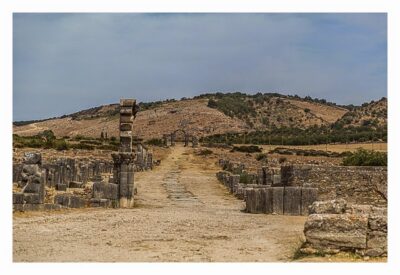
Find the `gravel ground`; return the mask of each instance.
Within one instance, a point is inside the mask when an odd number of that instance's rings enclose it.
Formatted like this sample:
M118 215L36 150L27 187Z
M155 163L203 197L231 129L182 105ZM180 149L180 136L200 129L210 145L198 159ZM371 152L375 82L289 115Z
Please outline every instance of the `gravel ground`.
M303 238L303 227L306 217L299 217L243 213L244 203L231 195L227 191L216 179L215 174L219 168L210 160L193 154L193 149L177 146L163 162L152 171L143 172L135 174L138 190L135 209L83 209L15 214L13 221L13 256L15 262L172 262L261 262L290 261L293 254Z

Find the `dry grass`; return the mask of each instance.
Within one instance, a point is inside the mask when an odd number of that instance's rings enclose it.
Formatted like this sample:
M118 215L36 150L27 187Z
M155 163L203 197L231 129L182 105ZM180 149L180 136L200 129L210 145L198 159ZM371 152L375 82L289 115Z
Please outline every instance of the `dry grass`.
M299 101L301 100L286 99L286 101L302 109L309 109L311 113L325 121L331 123L333 123L342 117L349 110L343 109L345 108L331 106L317 103L313 102Z
M309 150L307 149L321 150L325 150L334 152L355 151L359 148L374 150L382 152L387 152L387 143L357 143L353 144L333 144L309 145L295 146L285 145L262 145L259 147L263 147L263 150L266 151L272 150L278 147L280 147L302 149Z

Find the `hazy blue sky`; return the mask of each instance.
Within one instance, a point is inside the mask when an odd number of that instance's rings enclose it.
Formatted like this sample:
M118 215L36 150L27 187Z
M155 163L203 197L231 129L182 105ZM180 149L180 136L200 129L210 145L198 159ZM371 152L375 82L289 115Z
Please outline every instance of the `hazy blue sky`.
M57 116L100 105L118 102L120 97L133 97L143 102L171 98L190 97L201 93L218 91L275 92L322 98L342 104L358 104L385 96L387 92L387 31L386 14L333 14L14 14L13 46L14 52L14 105L14 120L28 120Z

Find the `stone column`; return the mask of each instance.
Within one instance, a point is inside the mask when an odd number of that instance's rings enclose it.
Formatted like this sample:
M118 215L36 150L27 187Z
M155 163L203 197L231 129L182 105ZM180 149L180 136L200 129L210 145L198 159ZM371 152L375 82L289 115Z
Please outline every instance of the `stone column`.
M119 207L126 208L132 208L134 205L134 161L135 155L132 150L132 136L133 120L136 109L136 101L133 99L120 99L120 145L119 152L112 154L114 162L113 177L116 184L118 184L118 189Z

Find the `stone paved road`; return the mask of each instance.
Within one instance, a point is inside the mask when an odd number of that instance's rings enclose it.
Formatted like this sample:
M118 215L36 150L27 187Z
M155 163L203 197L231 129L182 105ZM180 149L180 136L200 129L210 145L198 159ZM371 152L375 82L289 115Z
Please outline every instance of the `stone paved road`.
M155 170L135 174L138 190L136 201L137 208L131 209L83 209L15 215L13 224L14 236L13 256L15 262L56 262L75 261L120 262L189 261L193 262L206 261L228 262L237 261L242 262L265 261L289 261L303 236L302 232L305 217L297 217L243 213L244 203L231 195L225 189L216 179L215 174L218 169L214 163L191 153L193 149L176 146L169 156Z

